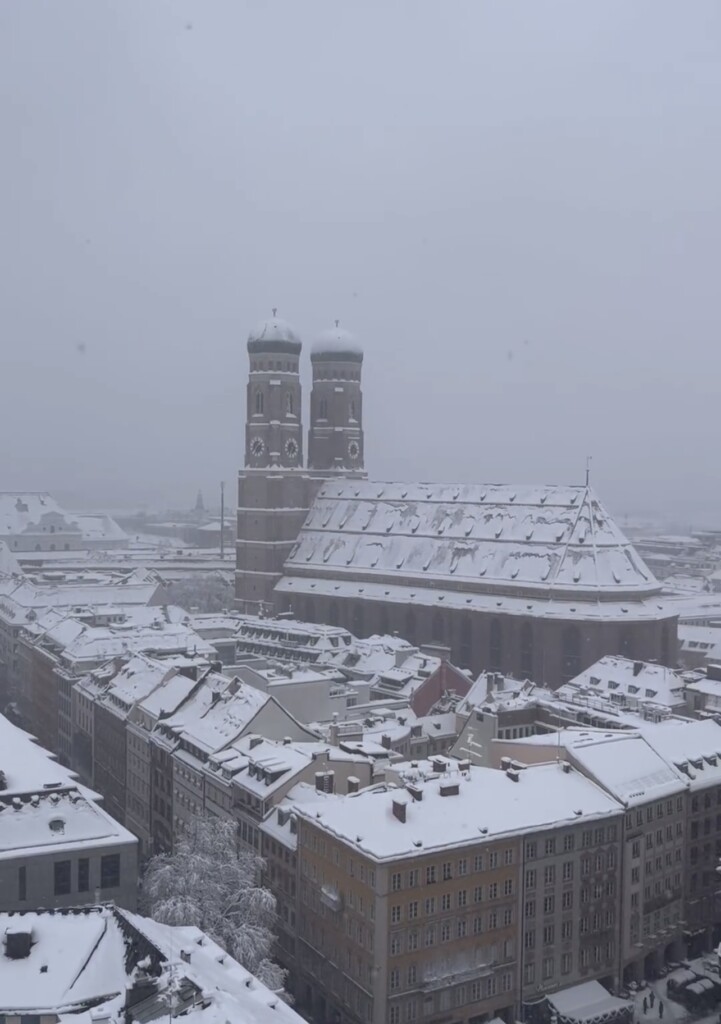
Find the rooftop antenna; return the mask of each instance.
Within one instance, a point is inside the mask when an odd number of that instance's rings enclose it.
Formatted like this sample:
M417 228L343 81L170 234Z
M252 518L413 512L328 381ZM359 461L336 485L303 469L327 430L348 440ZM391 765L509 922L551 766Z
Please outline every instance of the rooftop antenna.
M585 483L587 489L590 484L590 474L592 458L590 455L586 457L586 481Z

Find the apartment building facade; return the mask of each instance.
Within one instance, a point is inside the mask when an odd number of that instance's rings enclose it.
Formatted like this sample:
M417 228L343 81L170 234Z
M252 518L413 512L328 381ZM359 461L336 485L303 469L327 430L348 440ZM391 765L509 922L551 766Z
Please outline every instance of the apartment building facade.
M575 825L575 809L580 809L587 827L604 827L604 848L617 858L621 814L617 802L577 772L553 765L516 772L445 764L442 774L432 760L407 769L402 786L383 784L346 797L331 796L298 807L298 874L297 997L313 1014L365 1024L399 1024L422 1019L437 1024L448 1019L469 1024L498 1016L513 1020L524 1001L583 979L616 977L612 953L567 960L562 959L562 924L579 910L563 906L565 860L574 865L567 887L581 900L583 839L581 824ZM543 873L541 892L555 901L533 912L526 929L526 905L539 898L539 880L525 879L525 840L535 833L544 845L538 861ZM617 921L618 895L614 888L602 889L589 905L608 913L609 931ZM552 965L544 964L543 929L558 926L558 932ZM523 973L527 964L538 964L539 984L534 972ZM589 936L580 942L584 950L599 940ZM567 949L578 948L578 937L570 935ZM572 849L564 849L564 836L573 836ZM599 866L596 878L613 868ZM542 939L525 940L526 931Z

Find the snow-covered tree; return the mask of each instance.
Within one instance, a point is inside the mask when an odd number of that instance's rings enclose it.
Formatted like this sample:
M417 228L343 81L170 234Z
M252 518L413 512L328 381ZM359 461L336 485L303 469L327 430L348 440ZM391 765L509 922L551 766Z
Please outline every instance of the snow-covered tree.
M177 605L188 610L196 609L200 612L219 612L233 607L234 593L232 585L226 574L215 572L173 581L167 585L164 592L164 603Z
M160 922L171 925L192 925L201 929L247 969L273 990L282 989L286 973L270 960L276 917L276 901L271 892L257 884L259 859L252 854L238 849L236 823L218 818L198 815L175 845L175 853L156 855L148 863L141 884L141 903L143 912Z

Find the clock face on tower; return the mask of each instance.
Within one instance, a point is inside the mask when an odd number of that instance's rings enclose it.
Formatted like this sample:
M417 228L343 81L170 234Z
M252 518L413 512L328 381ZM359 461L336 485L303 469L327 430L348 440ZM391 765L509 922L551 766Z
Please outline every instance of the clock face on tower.
M299 452L299 447L297 441L292 437L285 441L284 450L287 457L290 461L294 461L297 459Z
M356 440L351 440L348 445L348 454L350 459L354 461L358 459L360 454L360 446Z
M255 459L262 457L265 450L265 444L261 437L255 436L250 443L250 453Z

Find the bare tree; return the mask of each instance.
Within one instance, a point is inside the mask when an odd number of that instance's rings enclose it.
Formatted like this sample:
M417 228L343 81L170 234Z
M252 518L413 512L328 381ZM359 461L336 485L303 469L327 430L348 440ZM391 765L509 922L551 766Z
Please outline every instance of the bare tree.
M276 901L271 892L257 884L259 858L238 849L235 822L208 816L197 816L176 844L174 853L157 855L149 861L142 880L141 901L143 912L162 923L173 925L192 925L200 928L248 970L274 991L283 988L286 973L270 960L276 917Z

